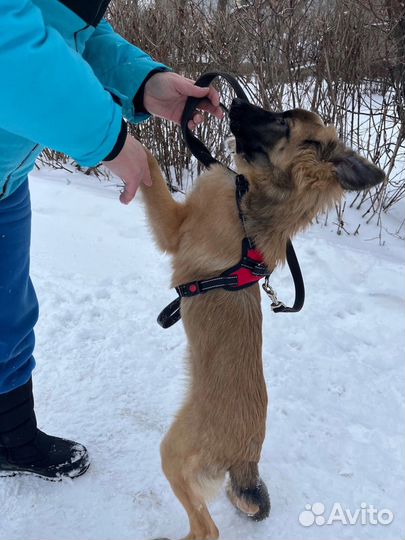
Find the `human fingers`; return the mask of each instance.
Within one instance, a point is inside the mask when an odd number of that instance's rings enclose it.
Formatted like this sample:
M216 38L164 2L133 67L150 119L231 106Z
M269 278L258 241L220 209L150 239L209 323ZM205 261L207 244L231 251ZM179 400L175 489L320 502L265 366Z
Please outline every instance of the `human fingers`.
M207 99L203 99L198 105L199 110L207 112L213 115L218 119L222 119L224 115L224 113L221 107L219 106L215 106L212 102Z
M121 193L119 198L121 203L126 205L130 203L134 198L141 182L141 178L133 176L129 177L131 178L123 179L124 187Z

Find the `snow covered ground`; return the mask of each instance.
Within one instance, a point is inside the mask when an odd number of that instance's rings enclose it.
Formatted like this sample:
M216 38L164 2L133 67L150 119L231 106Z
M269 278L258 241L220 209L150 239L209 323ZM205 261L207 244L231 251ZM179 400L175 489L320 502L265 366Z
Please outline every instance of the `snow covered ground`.
M180 403L186 381L183 374L184 334L180 323L164 331L155 322L157 314L175 295L169 290L170 260L158 252L151 240L140 199L128 207L121 206L112 185L82 175L42 170L31 175L33 219L32 274L41 304L41 317L37 327L37 366L34 381L39 426L52 434L74 438L88 445L93 465L83 478L56 484L24 476L0 481L0 536L1 540L145 539L160 536L179 538L189 530L185 512L172 494L160 468L159 443ZM377 240L379 230L373 225L360 227L360 236L336 236L334 226L316 226L294 241L306 281L307 301L302 314L271 314L268 298L264 298L264 360L270 400L267 435L262 456L261 471L272 497L272 514L266 522L252 523L237 514L223 494L209 506L224 539L395 539L404 538L404 365L404 242L393 234L401 224L403 207L385 221L382 247ZM375 524L342 524L348 511L362 510L364 515L371 506L393 512L393 520L389 525ZM298 519L305 506L317 502L325 505L319 524L303 527ZM286 269L276 271L272 281L280 297L288 302L292 300L292 286ZM322 524L336 502L340 504L344 515L330 525ZM354 231L360 216L346 210L347 227Z

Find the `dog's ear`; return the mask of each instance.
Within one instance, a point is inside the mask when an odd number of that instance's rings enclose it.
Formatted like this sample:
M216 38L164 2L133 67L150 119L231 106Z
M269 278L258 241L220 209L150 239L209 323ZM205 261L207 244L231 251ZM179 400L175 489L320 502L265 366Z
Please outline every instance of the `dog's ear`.
M383 171L373 164L353 151L345 148L340 155L335 156L331 161L334 166L337 178L343 189L353 191L359 191L373 187L380 183L384 180L385 176Z

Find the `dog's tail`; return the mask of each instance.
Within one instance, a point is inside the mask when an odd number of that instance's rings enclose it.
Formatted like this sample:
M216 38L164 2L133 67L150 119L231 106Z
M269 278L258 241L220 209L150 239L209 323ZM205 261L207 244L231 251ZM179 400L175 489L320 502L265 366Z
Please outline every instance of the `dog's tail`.
M150 224L159 247L163 251L173 253L177 251L179 236L179 228L185 217L185 206L175 201L171 195L166 182L163 177L158 164L151 152L145 148L147 155L150 172L153 186L149 187L142 184L142 192L147 211Z
M258 469L258 464L254 462L248 462L233 466L229 470L229 481L227 487L227 495L234 506L239 510L255 521L261 521L269 516L271 506L268 491L266 485L260 477Z

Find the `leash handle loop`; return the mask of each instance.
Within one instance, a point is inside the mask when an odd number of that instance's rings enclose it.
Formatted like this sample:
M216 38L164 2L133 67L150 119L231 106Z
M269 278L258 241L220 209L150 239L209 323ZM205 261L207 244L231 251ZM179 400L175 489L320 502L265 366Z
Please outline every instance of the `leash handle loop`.
M188 126L188 122L192 119L199 104L202 100L200 98L188 97L183 112L181 120L181 129L186 144L191 153L207 168L214 164L221 164L218 160L214 158L208 149L192 132ZM238 98L249 101L245 92L235 77L228 73L217 71L219 72L208 72L203 74L196 80L195 84L200 87L208 87L216 78L220 77L226 80L234 90Z

